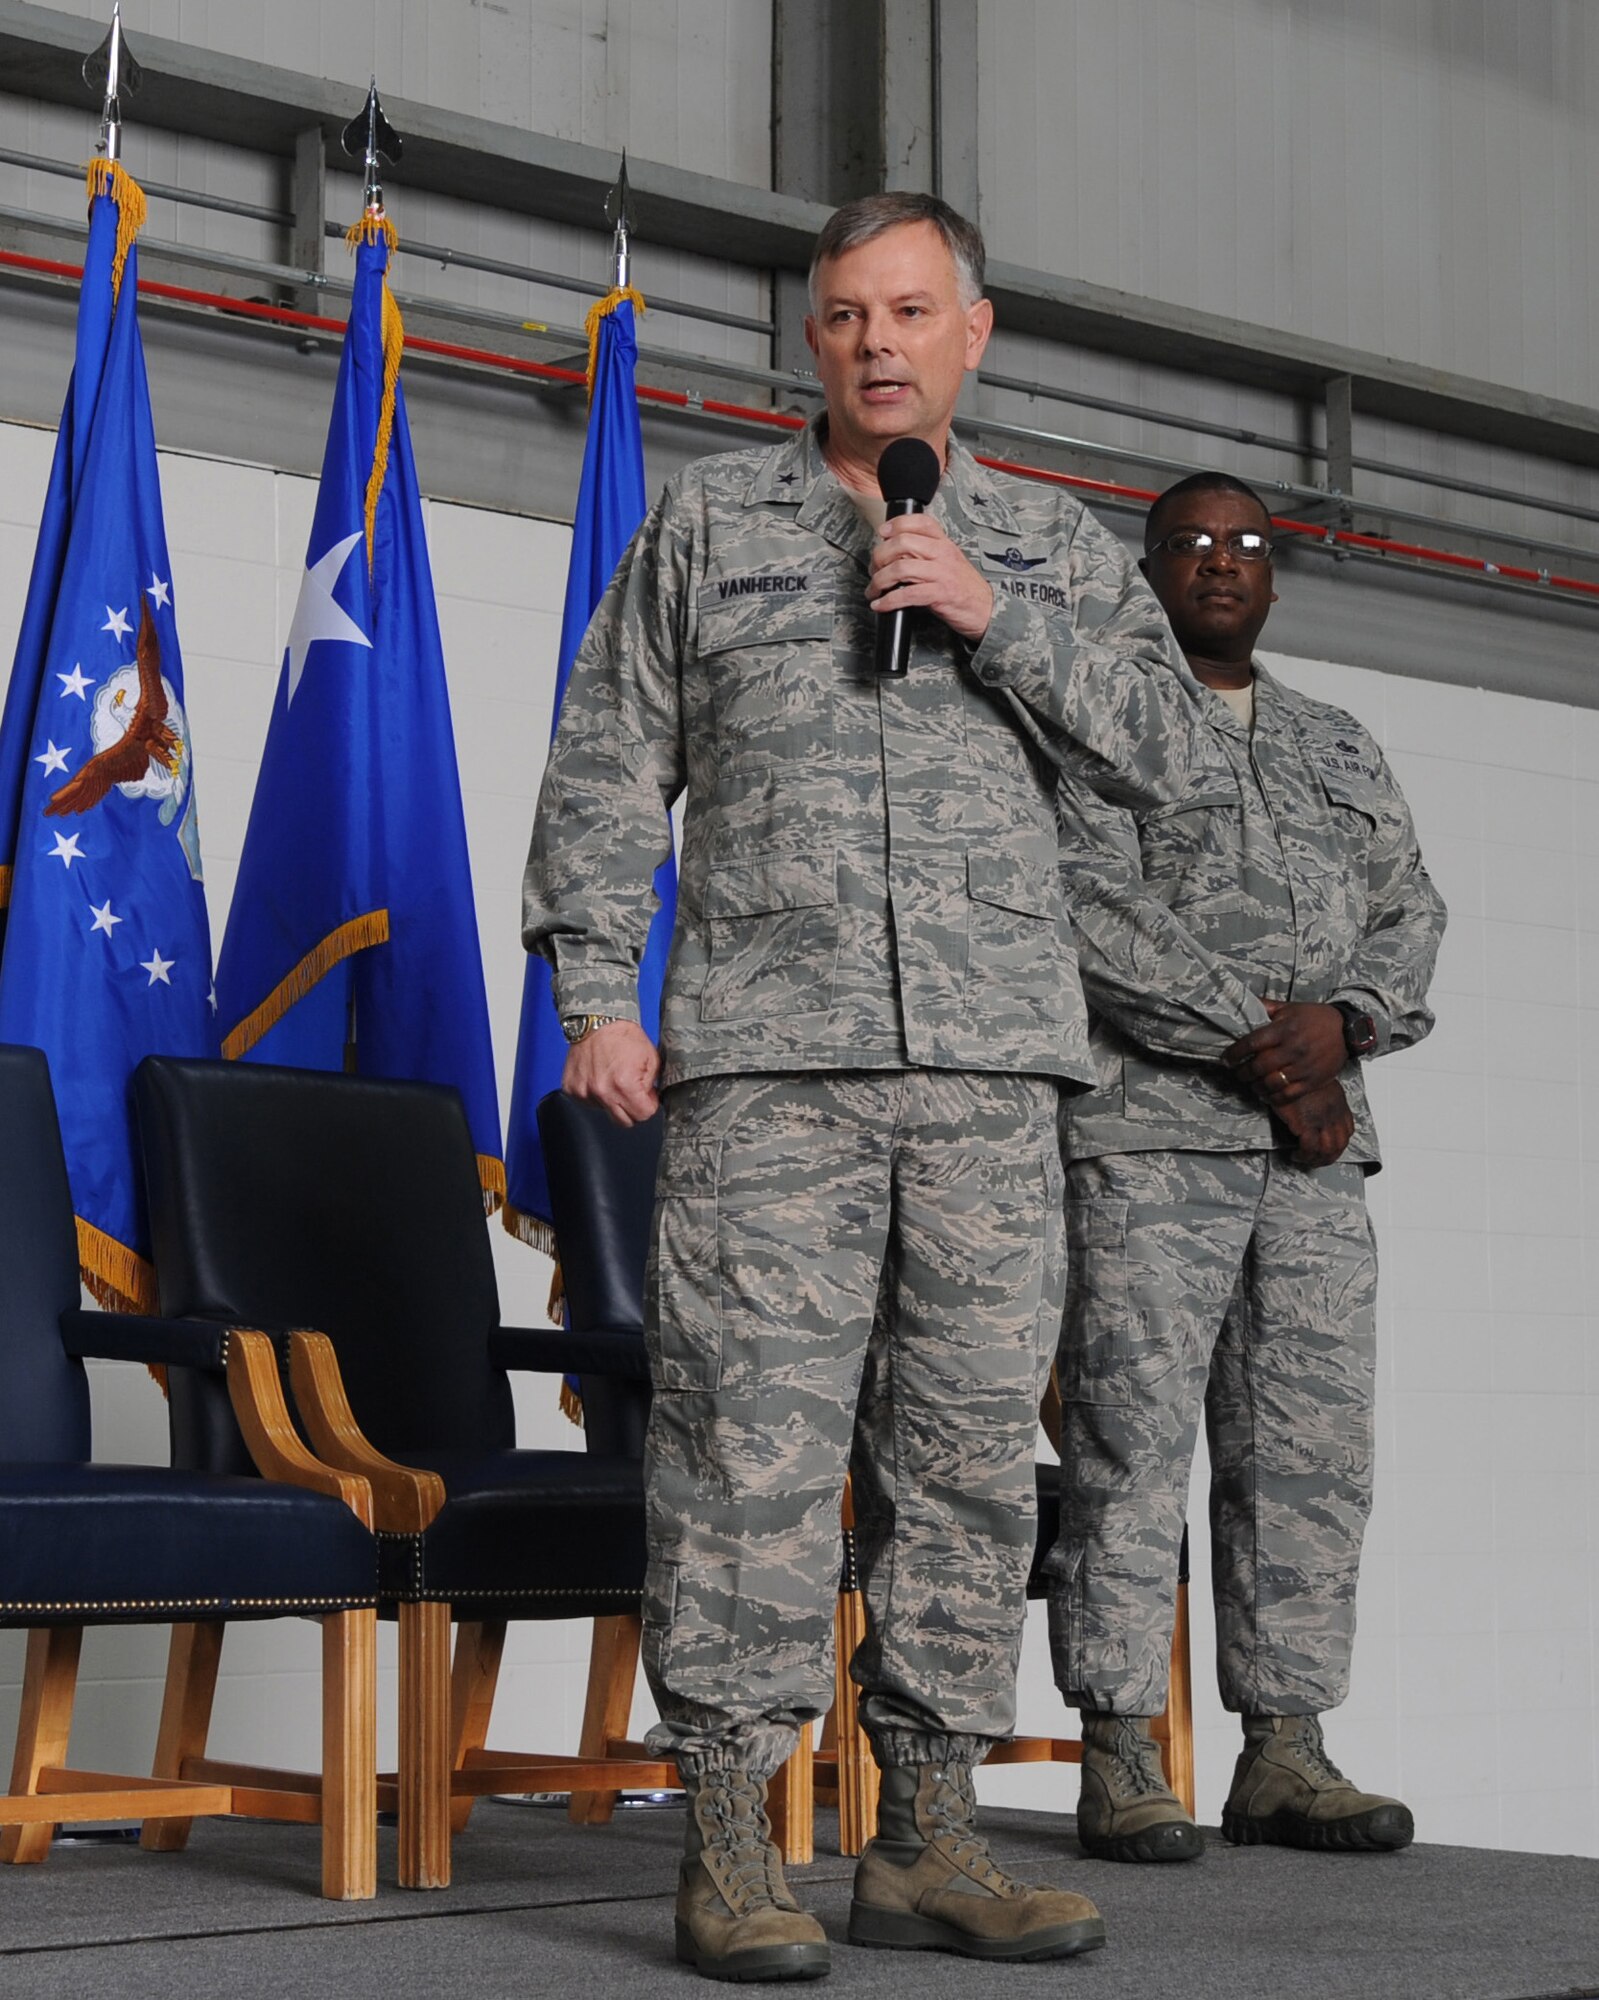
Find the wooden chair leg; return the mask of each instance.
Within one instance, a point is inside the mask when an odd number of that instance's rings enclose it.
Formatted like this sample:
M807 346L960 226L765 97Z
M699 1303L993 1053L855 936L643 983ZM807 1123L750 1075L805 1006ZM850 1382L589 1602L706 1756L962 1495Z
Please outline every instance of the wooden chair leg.
M876 1831L880 1776L871 1748L859 1721L859 1692L849 1673L849 1665L865 1631L865 1609L863 1595L858 1591L840 1591L835 1614L835 1686L834 1721L841 1856L858 1856Z
M584 1758L604 1758L610 1741L627 1738L641 1646L642 1622L638 1614L622 1614L594 1619L590 1663L579 1753ZM619 1793L612 1791L573 1792L569 1802L569 1817L573 1823L591 1825L610 1822Z
M450 1879L450 1653L450 1616L448 1603L401 1603L399 1610L399 1881L402 1888L448 1887Z
M450 1729L452 1749L451 1770L462 1769L470 1753L485 1748L508 1625L505 1620L466 1620L458 1625L451 1675ZM452 1836L466 1830L475 1801L471 1796L451 1796L449 1824Z
M29 1629L23 1687L11 1781L12 1795L29 1796L35 1792L40 1771L66 1764L82 1637L82 1626L56 1626ZM36 1863L44 1861L56 1826L47 1822L0 1828L0 1863Z
M814 1859L814 1743L811 1725L802 1726L796 1748L769 1785L768 1802L774 1841L786 1864L807 1865Z
M329 1899L358 1900L376 1896L376 1611L367 1609L334 1614L323 1618L322 1841L322 1894Z
M1192 1690L1187 1581L1180 1582L1177 1588L1169 1677L1168 1701L1163 1713L1151 1721L1150 1734L1161 1747L1167 1781L1192 1817L1196 1809L1192 1707Z
M204 1758L225 1629L222 1620L173 1625L166 1681L152 1776L159 1779L181 1779L185 1760ZM193 1818L153 1818L144 1822L140 1837L141 1845L150 1851L177 1852L187 1845Z

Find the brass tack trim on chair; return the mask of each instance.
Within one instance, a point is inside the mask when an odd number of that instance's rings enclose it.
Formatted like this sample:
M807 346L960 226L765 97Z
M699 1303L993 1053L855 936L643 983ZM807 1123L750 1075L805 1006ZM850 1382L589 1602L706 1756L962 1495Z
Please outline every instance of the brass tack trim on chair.
M108 1611L146 1610L160 1614L253 1609L364 1609L372 1600L362 1597L297 1597L257 1598L238 1597L164 1600L26 1601L0 1601L0 1616L27 1616L39 1614L84 1615Z

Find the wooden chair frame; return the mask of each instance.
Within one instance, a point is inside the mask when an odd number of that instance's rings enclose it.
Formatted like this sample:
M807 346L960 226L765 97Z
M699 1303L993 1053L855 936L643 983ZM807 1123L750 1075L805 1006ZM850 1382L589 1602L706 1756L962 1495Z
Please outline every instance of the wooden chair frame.
M323 1640L323 1769L312 1777L213 1764L204 1753L224 1628L221 1620L174 1624L156 1755L150 1778L74 1770L65 1765L84 1625L68 1624L31 1628L10 1792L0 1800L0 1862L42 1863L59 1822L140 1821L144 1846L169 1851L183 1847L194 1818L238 1813L322 1824L322 1895L347 1900L370 1898L376 1893L375 1713L376 1707L376 1611L369 1607L321 1617ZM289 1417L273 1345L258 1331L233 1330L227 1345L227 1378L230 1400L258 1470L266 1478L337 1497L371 1530L374 1512L371 1488L360 1474L320 1461L302 1442Z
M593 1825L608 1820L621 1789L677 1789L677 1767L626 1736L640 1643L640 1620L633 1614L595 1619L587 1704L576 1755L490 1751L486 1741L506 1630L506 1620L461 1620L451 1665L449 1603L426 1600L399 1605L399 1756L397 1772L378 1776L378 1804L398 1811L400 1886L431 1889L450 1883L450 1834L465 1829L475 1800L488 1794L569 1793L574 1822ZM322 1333L301 1329L290 1336L290 1379L297 1409L320 1457L370 1482L379 1532L421 1533L445 1503L445 1484L439 1474L402 1465L379 1452L364 1435L350 1407L332 1342ZM808 1735L772 1787L772 1818L786 1861L811 1860L812 1755Z

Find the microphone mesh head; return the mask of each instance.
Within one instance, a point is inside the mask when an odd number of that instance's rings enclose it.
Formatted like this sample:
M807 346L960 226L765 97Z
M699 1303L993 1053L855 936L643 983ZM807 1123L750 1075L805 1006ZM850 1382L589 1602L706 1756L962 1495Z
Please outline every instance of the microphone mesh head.
M939 485L942 469L937 453L922 439L904 436L889 443L881 454L877 467L880 490L888 503L912 501L924 507L931 503Z

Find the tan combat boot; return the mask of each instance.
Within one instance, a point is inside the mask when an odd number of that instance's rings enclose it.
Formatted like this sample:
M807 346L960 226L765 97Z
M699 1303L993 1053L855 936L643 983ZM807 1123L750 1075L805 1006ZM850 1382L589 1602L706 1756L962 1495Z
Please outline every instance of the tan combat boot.
M1199 1857L1204 1849L1199 1830L1166 1782L1159 1745L1151 1738L1147 1718L1084 1712L1082 1774L1077 1820L1078 1837L1085 1852L1098 1859L1133 1862L1183 1861Z
M1414 1835L1411 1811L1393 1798L1362 1793L1327 1759L1318 1716L1249 1716L1244 1719L1245 1740L1222 1819L1223 1834L1235 1844L1275 1844L1315 1850L1390 1851L1408 1846Z
M708 1978L743 1981L819 1979L830 1971L829 1947L820 1924L798 1907L787 1887L765 1812L766 1786L741 1771L711 1771L689 1790L687 1840L676 1904L676 1957Z
M1106 1930L1096 1907L1083 1896L1017 1883L997 1868L974 1824L975 1802L970 1769L962 1764L890 1767L883 1774L877 1837L867 1845L856 1870L848 1933L852 1944L913 1949L938 1949L977 1959L1028 1962L1066 1957L1102 1946Z

